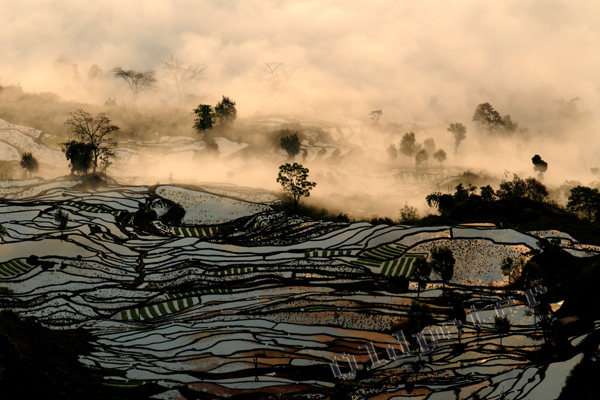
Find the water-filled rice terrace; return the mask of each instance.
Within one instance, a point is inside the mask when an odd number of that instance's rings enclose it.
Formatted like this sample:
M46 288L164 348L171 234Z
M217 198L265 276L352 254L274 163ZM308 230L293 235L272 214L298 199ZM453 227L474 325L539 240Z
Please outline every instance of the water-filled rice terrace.
M536 236L552 237L560 233L546 231L529 234L487 227L417 227L325 222L287 215L266 205L244 201L243 192L235 199L186 188L185 212L195 215L194 224L165 219L171 202L177 203L177 194L184 191L172 186L153 188L111 184L93 189L77 189L79 182L66 179L50 182L38 181L3 183L0 222L6 231L0 251L0 305L55 329L82 327L93 333L95 351L79 360L85 365L110 369L122 374L106 375L106 384L124 389L154 383L165 389L154 398L187 398L181 393L195 393L210 398L280 395L284 398L325 398L345 394L356 399L463 399L473 395L486 399L543 399L561 388L567 374L581 359L581 355L548 365L532 363L530 355L544 343L522 294L497 290L506 280L499 269L502 258L525 256L538 246ZM453 280L447 285L483 307L480 326L467 318L460 343L455 326L448 324L447 308L435 302L442 292L440 284L430 284L418 294L413 278L416 259L430 257L431 248L442 245L452 249L457 261ZM418 352L392 361L388 356L391 346L400 349L392 333L404 328L409 335L408 316L411 302L418 297L434 311L431 327L445 328L447 334L425 355ZM513 328L501 339L490 321L495 312L491 305L511 295L516 301L509 312ZM562 237L565 246L580 257L598 254L596 247L577 244L572 238ZM340 372L348 372L351 356L357 365L354 379L335 376L337 359ZM210 209L193 210L195 197L210 196ZM61 230L54 216L59 209L68 215L68 225ZM371 342L380 362L375 367L365 345Z

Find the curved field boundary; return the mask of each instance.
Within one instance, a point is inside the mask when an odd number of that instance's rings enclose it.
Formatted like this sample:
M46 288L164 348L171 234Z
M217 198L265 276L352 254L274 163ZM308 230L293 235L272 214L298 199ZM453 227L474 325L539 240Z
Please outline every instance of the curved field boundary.
M177 298L171 300L137 308L133 308L126 310L122 310L120 314L122 320L126 320L141 321L153 319L172 314L201 303L200 298L196 296L194 297Z
M200 227L201 226L195 227L186 227L182 226L180 227L172 227L171 233L179 237L211 237L215 235L218 231L217 227L210 226Z
M109 207L102 205L93 205L87 204L77 203L73 201L65 201L67 202L61 203L67 206L71 206L85 211L96 213L110 213L116 216L118 216L122 211L115 210Z
M20 259L16 259L0 264L0 275L6 277L10 277L19 275L27 272L33 267L28 264L24 261Z

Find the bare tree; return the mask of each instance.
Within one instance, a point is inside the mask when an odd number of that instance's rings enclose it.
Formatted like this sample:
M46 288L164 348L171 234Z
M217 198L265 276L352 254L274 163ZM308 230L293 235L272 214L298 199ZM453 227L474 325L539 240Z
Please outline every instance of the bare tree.
M297 68L293 68L291 71L287 69L285 63L279 62L266 62L260 66L260 70L264 72L266 76L266 80L272 85L274 89L277 89L281 83L287 81Z
M93 155L93 159L92 168L95 175L99 159L106 164L108 158L114 157L112 150L116 145L115 141L111 139L108 135L119 130L119 127L112 125L110 120L103 112L94 117L83 109L79 109L69 114L71 118L67 119L64 124L81 142L89 145Z
M152 69L145 72L142 72L131 70L126 71L119 67L115 67L112 71L115 77L124 79L129 86L133 94L134 104L137 100L138 94L142 91L150 89L154 86L157 81L155 77L155 73Z
M174 82L177 90L179 105L182 106L186 88L191 84L204 78L204 73L207 67L203 64L186 65L178 58L171 55L167 60L163 62L163 68Z

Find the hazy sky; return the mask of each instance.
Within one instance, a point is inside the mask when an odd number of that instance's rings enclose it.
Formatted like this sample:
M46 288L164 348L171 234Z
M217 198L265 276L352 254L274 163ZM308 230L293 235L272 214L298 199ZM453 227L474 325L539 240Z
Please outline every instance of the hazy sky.
M335 112L360 113L382 108L387 118L422 119L433 113L446 120L470 113L478 103L489 101L504 113L519 114L518 110L508 109L509 105L535 107L536 102L580 97L582 105L591 110L599 106L600 40L600 3L593 1L383 1L324 0L320 1L214 0L81 1L0 0L0 46L2 58L0 65L0 85L20 83L28 91L58 91L67 97L80 94L69 84L63 83L56 75L57 58L76 65L81 79L86 78L90 66L97 63L105 72L116 66L142 70L161 68L161 62L172 53L189 63L207 64L206 79L191 90L198 95L213 98L226 94L238 100L241 114L268 106L271 93L263 91L267 84L259 67L267 61L284 62L293 73L286 84L277 87L287 100L278 103L318 112L325 108ZM158 90L145 98L169 99L168 92Z

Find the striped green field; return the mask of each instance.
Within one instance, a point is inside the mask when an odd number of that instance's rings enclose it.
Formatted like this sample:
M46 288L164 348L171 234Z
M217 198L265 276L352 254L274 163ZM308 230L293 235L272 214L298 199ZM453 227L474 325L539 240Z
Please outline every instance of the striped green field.
M227 288L207 288L191 291L166 294L169 300L147 306L129 309L121 311L120 315L123 320L127 320L142 321L160 317L174 313L201 303L201 296L213 294L227 294L232 293L232 290Z
M354 262L355 264L380 269L380 274L389 276L410 278L414 271L416 258L424 257L422 255L414 254L407 254L399 258L384 261L360 258Z
M111 208L107 206L101 205L93 205L78 203L72 201L68 201L61 204L69 206L75 207L82 210L95 213L110 213L116 216L118 216L120 212Z
M209 226L203 227L173 227L173 232L176 236L183 237L212 237L217 233L218 229L217 227Z
M406 248L407 247L399 244L391 244L389 245L385 245L366 251L360 255L360 259L361 258L380 260L385 260L394 259L402 256Z
M33 267L29 265L24 261L19 259L16 259L0 264L0 275L5 277L9 277L19 275L27 272Z
M175 298L171 300L138 308L134 308L121 311L120 316L124 320L142 321L160 317L174 313L201 303L201 301L197 295L192 297Z
M232 290L227 288L208 288L192 291L177 293L170 293L166 295L171 299L178 299L188 297L205 295L210 294L227 294L232 293Z
M207 272L208 275L216 276L235 275L248 273L253 272L254 268L252 267L236 267L232 268L228 268L230 269L211 271Z
M313 251L304 253L306 258L315 257L324 257L347 256L352 256L354 251L350 250L317 250Z

